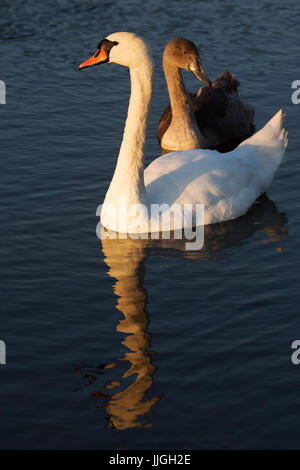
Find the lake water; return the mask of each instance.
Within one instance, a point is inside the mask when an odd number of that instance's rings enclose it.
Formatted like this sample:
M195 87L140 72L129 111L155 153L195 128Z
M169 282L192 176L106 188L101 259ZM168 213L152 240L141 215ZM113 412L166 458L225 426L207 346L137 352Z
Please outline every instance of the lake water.
M6 81L6 105L0 105L1 305L0 339L6 342L7 365L0 365L0 446L4 449L258 449L299 448L300 412L300 368L291 363L291 342L300 338L299 239L300 106L291 104L291 82L300 78L299 64L300 8L298 0L278 1L162 1L50 0L17 0L0 3L0 80ZM198 45L207 74L213 80L227 68L239 78L241 97L255 106L258 129L282 106L287 113L286 124L290 136L286 159L265 196L242 219L206 228L204 249L195 252L185 251L182 242L113 241L100 242L96 236L96 209L103 199L113 172L121 140L130 89L127 69L112 64L78 73L78 65L93 53L99 41L114 31L132 31L145 36L151 42L156 68L156 81L147 137L146 164L161 153L155 136L158 120L168 98L160 60L166 43L175 36L186 36ZM197 90L200 84L192 74L183 73L189 90Z

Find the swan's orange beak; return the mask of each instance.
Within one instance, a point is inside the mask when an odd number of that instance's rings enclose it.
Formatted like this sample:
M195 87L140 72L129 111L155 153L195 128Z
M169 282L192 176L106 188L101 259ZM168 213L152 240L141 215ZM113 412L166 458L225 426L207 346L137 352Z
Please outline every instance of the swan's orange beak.
M104 50L102 46L100 50L99 48L97 51L91 58L80 64L79 69L80 70L87 67L91 67L102 63L108 62L109 59L108 56Z

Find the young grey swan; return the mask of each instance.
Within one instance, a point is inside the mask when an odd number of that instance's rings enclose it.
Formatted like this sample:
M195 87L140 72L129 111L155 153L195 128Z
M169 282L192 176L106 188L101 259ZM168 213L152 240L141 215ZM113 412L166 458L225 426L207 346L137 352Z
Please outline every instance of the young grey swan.
M194 43L184 38L175 38L167 44L163 56L163 66L170 98L170 103L165 109L162 115L158 126L157 135L161 147L167 151L184 150L194 148L203 148L214 149L224 152L232 150L244 140L252 135L256 131L253 123L254 109L240 100L237 90L239 84L234 75L226 71L211 84L208 79L201 65L198 51ZM193 72L206 86L199 89L198 93L188 93L183 83L180 68Z

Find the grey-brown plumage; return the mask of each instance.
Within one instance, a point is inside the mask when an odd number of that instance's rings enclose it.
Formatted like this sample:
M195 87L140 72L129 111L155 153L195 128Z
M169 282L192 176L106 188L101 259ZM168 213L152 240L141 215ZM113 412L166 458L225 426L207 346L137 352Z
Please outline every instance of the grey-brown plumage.
M158 126L157 135L160 145L164 148L162 140L171 123L173 127L177 124L173 121L178 118L184 95L187 95L183 112L187 113L187 102L191 108L190 112L194 114L199 134L198 142L192 144L196 147L215 149L224 152L232 150L240 143L254 133L255 127L253 123L254 113L253 107L242 102L239 97L237 89L239 84L234 75L227 71L210 85L200 88L197 94L193 93L187 93L181 78L182 86L175 89L172 83L176 68L179 75L181 67L194 72L191 68L184 66L182 52L190 42L183 38L176 38L167 45L164 53L163 64L168 86L171 104L167 106L162 115ZM174 140L174 150L179 149L175 141L180 131L178 124L176 130L171 136ZM196 46L192 43L193 55L197 54L200 64L200 60ZM190 127L195 126L195 121L190 120ZM193 148L187 144L186 149ZM170 151L170 137L168 147Z

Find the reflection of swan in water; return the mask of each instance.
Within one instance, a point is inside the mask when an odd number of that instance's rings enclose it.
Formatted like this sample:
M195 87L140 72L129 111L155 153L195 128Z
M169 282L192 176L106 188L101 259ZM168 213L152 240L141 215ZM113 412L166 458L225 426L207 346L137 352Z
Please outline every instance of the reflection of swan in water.
M151 360L153 353L149 352L150 342L150 335L146 332L149 321L146 308L147 302L147 290L143 287L144 275L144 264L147 257L157 255L161 256L182 257L202 261L218 261L231 255L226 250L243 244L246 239L259 232L267 236L259 239L257 243L278 242L288 233L283 227L287 221L286 215L277 211L275 204L264 194L245 216L233 221L205 227L205 243L201 251L185 251L185 240L109 239L102 240L104 259L109 269L108 274L115 279L114 292L118 298L116 307L123 313L124 317L117 326L117 331L127 334L122 344L130 350L118 361L129 361L130 367L119 379L106 385L106 392L98 391L90 394L94 397L102 399L106 410L109 415L109 426L122 430L134 427L146 426L140 420L140 416L145 416L160 399L162 395L144 399L146 393L151 387L156 368L152 365ZM89 374L84 377L92 384L96 384L96 378L97 370L91 373L91 367L87 367ZM102 367L104 373L115 367L119 363L115 362ZM113 390L123 385L123 390L109 394ZM135 376L134 381L127 385L127 379ZM275 247L281 252L281 247Z
M109 269L108 274L115 279L114 292L118 298L116 308L123 313L124 317L117 326L118 331L127 335L121 343L130 351L117 361L128 361L130 366L120 379L107 384L105 394L101 391L90 393L93 397L103 399L104 406L109 415L109 427L121 430L134 427L148 427L152 424L145 424L139 420L139 417L146 415L155 403L161 399L162 395L144 399L146 393L153 383L153 378L156 368L152 363L153 352L149 351L150 343L150 335L146 332L149 322L146 308L147 302L147 290L143 287L144 273L144 260L146 256L145 246L139 244L139 240L112 240L108 239L101 242L105 261ZM84 368L90 372L84 378L88 385L94 384L96 379L95 373L100 371L91 372L91 366ZM115 367L121 363L115 362L101 366L104 372ZM123 387L123 390L109 394L114 389Z
M183 257L187 259L192 259L204 261L216 261L221 260L230 256L225 250L243 245L247 239L257 233L261 233L266 236L257 243L266 243L280 241L287 233L283 226L287 223L287 218L286 214L279 212L274 202L270 200L266 194L263 194L248 211L246 215L231 221L210 225L204 227L204 245L202 249L197 251L187 251L185 248L186 240L140 240L138 245L147 248L147 255L152 255L159 254L160 256ZM282 250L279 246L278 251Z
M116 280L114 291L118 298L116 308L124 314L124 318L117 327L117 331L128 334L122 343L130 350L122 360L130 361L130 367L123 376L124 379L136 373L136 379L124 390L116 393L109 398L106 406L107 412L111 415L109 420L110 426L119 429L142 426L143 424L137 421L138 416L142 416L148 413L154 404L160 400L161 396L158 396L143 400L145 394L152 384L156 368L152 365L151 358L152 354L149 350L150 342L150 336L146 330L149 322L146 308L147 300L147 290L143 288L145 249L133 240L102 240L102 245L105 261L109 268L108 274Z

